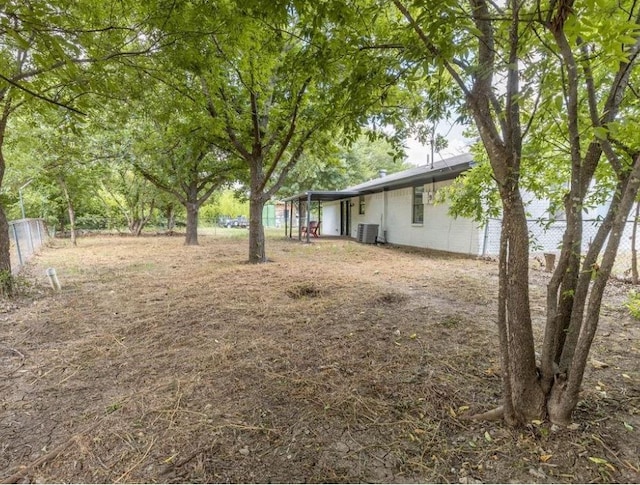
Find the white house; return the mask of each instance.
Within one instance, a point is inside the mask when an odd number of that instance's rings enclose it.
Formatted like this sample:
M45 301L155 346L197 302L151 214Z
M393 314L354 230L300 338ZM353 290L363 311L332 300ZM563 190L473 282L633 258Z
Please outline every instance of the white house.
M297 210L302 226L318 219L321 223L320 232L322 236L349 236L367 243L380 242L439 250L472 255L484 254L485 230L472 220L464 218L453 218L448 213L448 203L433 204L435 193L473 165L472 155L464 154L427 165L388 175L381 173L380 177L341 191L309 191L287 199L285 203L290 204L287 214L292 215ZM308 237L300 227L295 227L294 220L291 216L288 222L288 236ZM310 209L312 202L320 202L318 212Z
M491 219L483 225L466 218L454 218L448 214L449 206L447 202L433 204L435 193L474 165L472 155L464 154L427 165L380 177L340 191L308 191L285 200L288 237L311 238L301 227L313 221L320 222L320 236L345 236L369 243L380 242L446 251L469 255L498 255L499 249L501 219ZM551 217L549 213L549 202L524 193L526 205L532 255L559 251L566 224L563 216ZM629 258L635 234L636 246L640 248L640 229L634 231L634 216L626 225L618 254L616 273L624 274L630 266ZM583 252L587 250L599 227L608 207L608 203L587 209L583 215ZM294 213L300 214L299 218L294 219Z

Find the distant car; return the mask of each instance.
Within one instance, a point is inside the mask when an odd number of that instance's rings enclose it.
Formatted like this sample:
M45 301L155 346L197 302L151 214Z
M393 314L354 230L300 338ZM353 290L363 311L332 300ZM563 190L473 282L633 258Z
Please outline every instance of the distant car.
M240 216L233 220L233 223L232 227L241 228L247 228L249 227L249 223L248 219L244 216Z
M218 223L219 227L236 228L246 228L250 225L248 219L244 216L238 216L237 218L223 217L219 218Z
M232 223L233 219L229 217L219 217L217 223L219 227L232 227Z

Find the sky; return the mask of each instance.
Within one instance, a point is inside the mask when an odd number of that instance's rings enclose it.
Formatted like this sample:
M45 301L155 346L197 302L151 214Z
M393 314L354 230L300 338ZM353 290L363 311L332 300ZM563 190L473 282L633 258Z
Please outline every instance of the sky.
M440 152L435 154L435 161L444 159L469 152L470 146L473 141L462 134L466 127L459 125L451 125L446 122L442 122L437 125L436 132L445 137L448 141L448 147ZM418 166L430 163L431 148L429 144L424 145L414 138L406 140L406 147L407 163Z

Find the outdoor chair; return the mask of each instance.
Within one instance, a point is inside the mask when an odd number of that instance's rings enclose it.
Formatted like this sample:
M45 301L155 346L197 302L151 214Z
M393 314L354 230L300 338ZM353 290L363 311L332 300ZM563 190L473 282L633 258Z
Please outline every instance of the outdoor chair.
M320 222L315 221L311 221L309 225L309 227L310 235L315 238L319 238L319 234ZM307 226L303 224L302 229L302 233L303 235L307 233Z

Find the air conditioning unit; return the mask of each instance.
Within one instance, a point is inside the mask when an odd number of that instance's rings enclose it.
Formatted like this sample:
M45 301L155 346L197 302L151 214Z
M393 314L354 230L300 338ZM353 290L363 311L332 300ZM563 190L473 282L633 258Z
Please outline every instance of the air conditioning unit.
M357 237L357 241L362 243L369 244L375 244L377 239L379 226L378 224L358 224Z

